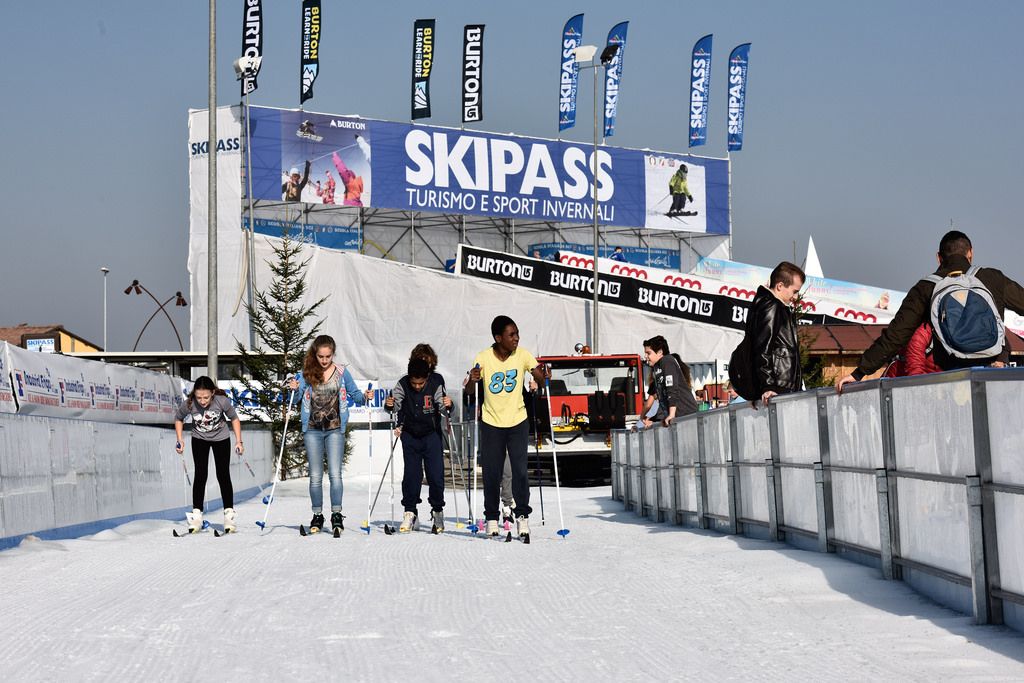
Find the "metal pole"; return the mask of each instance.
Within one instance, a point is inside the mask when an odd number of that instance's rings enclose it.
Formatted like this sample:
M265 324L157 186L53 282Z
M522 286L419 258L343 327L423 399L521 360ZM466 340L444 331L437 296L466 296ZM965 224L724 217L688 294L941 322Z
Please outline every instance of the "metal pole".
M594 223L594 250L593 279L594 289L593 312L593 344L592 353L599 354L599 316L598 312L599 300L599 214L598 181L597 176L598 162L597 158L598 150L597 92L598 87L597 68L595 63L592 68L594 74L593 115L594 150L592 163L593 179Z
M255 275L254 236L254 215L252 184L251 139L249 96L248 88L246 88L245 103L246 141L247 168L246 172L248 204L248 215L249 229L246 236L248 241L248 289L248 303L249 347L251 351L256 345L255 332L251 312L255 305L254 288Z
M104 266L100 269L103 274L103 351L108 351L107 324L107 276L110 269Z
M208 69L209 73L208 110L208 271L207 299L207 374L216 381L218 373L217 296L217 179L216 147L217 143L216 114L216 0L209 0L209 52Z

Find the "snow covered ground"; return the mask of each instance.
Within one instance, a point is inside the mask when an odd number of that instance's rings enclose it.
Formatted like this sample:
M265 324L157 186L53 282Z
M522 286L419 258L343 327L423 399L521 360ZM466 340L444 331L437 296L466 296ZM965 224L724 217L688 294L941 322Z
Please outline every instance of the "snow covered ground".
M455 530L453 496L449 491L449 533L385 536L377 526L369 536L356 530L365 510L366 480L346 480L347 529L337 541L326 534L302 539L296 529L310 517L305 479L283 483L270 515L273 528L262 536L253 522L264 514L259 500L239 506L240 534L217 539L211 533L175 540L168 521L135 522L79 540L56 542L30 540L0 555L3 617L0 621L0 677L4 680L295 680L452 681L487 676L494 680L839 679L1024 679L1024 636L1007 629L977 626L869 569L837 558L763 542L649 523L623 511L604 488L562 491L569 539L559 539L554 490L545 489L546 526L540 526L539 499L534 491L533 544L503 543ZM375 517L381 523L390 516L386 484Z

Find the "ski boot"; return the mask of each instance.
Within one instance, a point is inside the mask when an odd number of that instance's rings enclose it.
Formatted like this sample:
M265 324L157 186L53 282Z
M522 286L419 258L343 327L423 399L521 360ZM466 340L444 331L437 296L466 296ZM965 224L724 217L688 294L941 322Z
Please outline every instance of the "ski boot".
M323 514L318 512L319 513L314 513L309 526L309 533L319 533L322 529L324 525L325 521Z
M439 534L444 532L444 521L443 510L434 510L431 512L432 522L432 528L431 530L433 534Z
M197 533L203 529L203 513L201 509L194 508L191 513L186 513L186 517L188 524L188 533Z
M530 533L528 519L526 516L520 516L515 519L518 535L525 543L529 543L530 537Z
M416 512L412 511L404 511L403 520L399 528L399 533L408 533L416 529L418 522L418 517Z
M223 527L225 533L231 533L236 532L236 511L232 508L224 508L224 522Z
M344 517L340 511L333 511L330 520L331 522L332 530L336 536L344 529L343 521Z
M485 527L485 535L495 537L499 536L499 529L498 520L493 520L487 519Z

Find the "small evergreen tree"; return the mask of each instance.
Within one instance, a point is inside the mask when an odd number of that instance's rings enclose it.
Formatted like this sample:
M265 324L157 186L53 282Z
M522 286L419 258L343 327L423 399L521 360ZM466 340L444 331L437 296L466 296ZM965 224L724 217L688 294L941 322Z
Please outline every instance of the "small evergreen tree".
M794 304L794 314L798 324L797 331L799 356L804 384L807 389L829 386L833 384L824 376L825 362L823 357L810 355L809 350L816 340L821 332L815 325L803 325L799 323L804 315L803 301L804 297L802 292L797 295L797 299Z
M236 344L246 376L236 377L245 387L256 405L238 406L252 420L270 424L275 453L280 450L287 402L290 391L282 386L287 375L301 368L306 351L318 332L323 321L317 319L318 312L326 297L303 307L301 302L307 291L305 274L310 259L302 260L302 243L292 239L285 227L281 241L272 244L276 259L267 262L274 276L267 290L254 289L254 302L246 307L256 334L255 348L248 351L242 343ZM282 465L282 479L289 474L300 474L305 466L306 458L299 419L299 398L295 397L292 416L289 423Z

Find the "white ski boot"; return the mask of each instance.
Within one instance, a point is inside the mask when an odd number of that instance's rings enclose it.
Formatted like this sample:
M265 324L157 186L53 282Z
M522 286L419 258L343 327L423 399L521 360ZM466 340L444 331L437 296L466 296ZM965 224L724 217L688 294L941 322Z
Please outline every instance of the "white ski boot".
M529 527L528 518L524 516L520 516L516 518L516 523L518 535L521 537L529 538L530 532Z
M224 508L224 533L231 533L236 531L236 511L232 508Z
M188 523L189 533L197 533L203 529L203 512L199 509L193 509L191 513L186 513L186 519Z
M431 512L432 522L432 528L431 530L433 534L439 534L444 532L444 519L443 510L434 510Z
M403 517L403 521L399 528L400 533L408 533L416 529L418 521L417 513L410 511L405 511Z
M487 536L491 536L495 537L499 536L499 529L498 520L487 520L485 527L485 532Z

